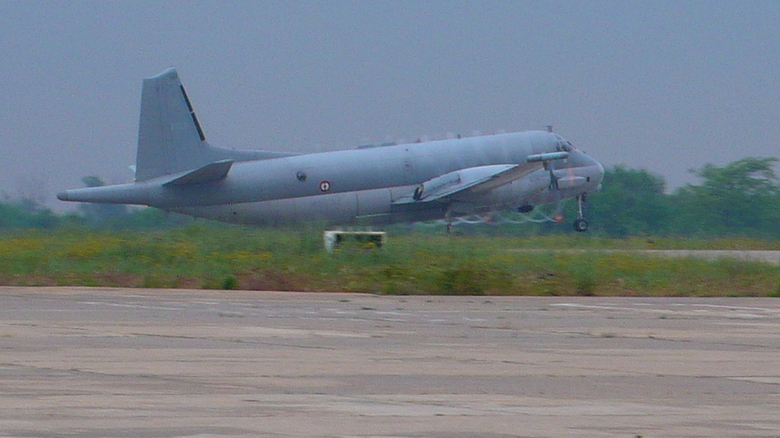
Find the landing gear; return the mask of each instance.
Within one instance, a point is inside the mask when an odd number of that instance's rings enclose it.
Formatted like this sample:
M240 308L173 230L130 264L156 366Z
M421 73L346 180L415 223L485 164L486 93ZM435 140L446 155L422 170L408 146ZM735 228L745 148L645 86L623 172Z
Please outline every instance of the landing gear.
M576 196L578 207L578 218L574 222L573 226L575 231L579 232L583 232L587 231L589 223L584 219L583 210L583 203L585 200L585 193Z
M577 219L576 221L575 219L573 226L576 232L583 232L587 231L588 227L588 223L586 220L582 219Z

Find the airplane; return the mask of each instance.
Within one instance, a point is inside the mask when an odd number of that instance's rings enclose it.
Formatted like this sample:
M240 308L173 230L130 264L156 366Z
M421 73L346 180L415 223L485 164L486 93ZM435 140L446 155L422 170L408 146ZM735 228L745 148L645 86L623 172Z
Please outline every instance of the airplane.
M561 199L577 197L579 215L574 223L575 231L586 231L589 226L582 213L582 204L587 194L599 190L604 171L602 165L551 130L510 133L397 145L391 144L347 150L308 154L219 148L209 144L176 69L170 68L157 75L143 80L141 106L134 181L130 183L66 190L56 196L63 201L145 205L165 210L224 222L255 225L310 221L339 225L358 224L372 225L445 219L451 225L452 218L509 209L527 213L540 204L560 203Z

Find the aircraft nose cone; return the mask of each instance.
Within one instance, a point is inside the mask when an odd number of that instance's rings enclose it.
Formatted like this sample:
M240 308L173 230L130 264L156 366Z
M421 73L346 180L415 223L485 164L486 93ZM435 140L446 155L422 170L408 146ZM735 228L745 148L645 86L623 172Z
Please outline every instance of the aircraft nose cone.
M599 172L598 173L598 182L600 183L603 179L605 171L603 165L600 163L596 161L596 164Z
M69 201L70 199L69 195L67 191L62 191L64 192L60 192L56 195L58 200L65 201Z

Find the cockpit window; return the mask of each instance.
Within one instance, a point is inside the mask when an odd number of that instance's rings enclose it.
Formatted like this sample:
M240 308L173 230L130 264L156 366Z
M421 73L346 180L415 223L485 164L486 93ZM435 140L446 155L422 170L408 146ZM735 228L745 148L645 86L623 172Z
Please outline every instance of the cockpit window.
M556 150L560 152L570 152L578 149L574 145L558 134L550 134L554 136L556 143Z
M559 135L556 134L557 139L557 143L556 148L559 151L564 151L568 152L574 149L572 144Z

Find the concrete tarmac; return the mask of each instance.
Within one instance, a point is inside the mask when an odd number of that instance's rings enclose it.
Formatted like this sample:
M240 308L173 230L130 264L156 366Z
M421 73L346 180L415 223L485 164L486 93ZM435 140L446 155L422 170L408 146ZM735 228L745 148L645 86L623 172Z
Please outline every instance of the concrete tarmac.
M779 437L780 425L780 299L504 297L386 297L349 294L75 288L30 288L0 287L0 437L490 437Z

